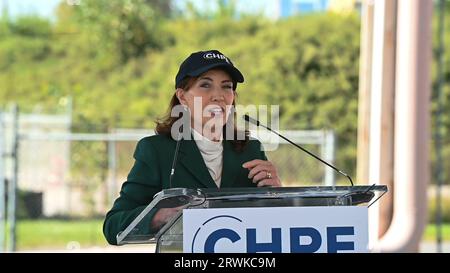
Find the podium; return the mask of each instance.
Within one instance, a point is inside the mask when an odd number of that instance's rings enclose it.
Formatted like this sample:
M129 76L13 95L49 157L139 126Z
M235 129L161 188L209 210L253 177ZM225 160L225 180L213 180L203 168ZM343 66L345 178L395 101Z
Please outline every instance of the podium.
M231 248L225 252L261 252L287 252L294 251L302 252L306 250L313 252L328 247L328 251L347 247L353 243L338 242L339 235L349 235L348 230L360 234L358 229L353 229L350 224L342 224L343 218L361 218L362 225L359 229L368 233L367 222L367 216L358 216L360 212L352 216L352 208L358 207L367 209L387 192L387 187L383 185L373 185L371 186L327 186L305 187L281 187L205 189L198 189L176 188L163 190L155 195L151 203L121 232L117 236L117 245L132 244L156 244L156 252L162 253L173 252L195 252L198 248L202 251L213 250L221 244L231 247L238 239L242 248L235 251ZM183 247L184 234L188 226L183 227L183 219L189 215L197 215L208 214L205 212L220 212L218 217L210 213L207 220L190 220L190 224L196 225L190 234L191 242ZM269 243L258 242L258 223L268 224L272 225L263 228L265 233L269 232ZM256 224L252 223L242 232L237 231L244 221L245 215L249 215L259 219ZM216 237L208 236L205 244L195 249L194 245L206 230ZM235 231L231 228L227 228L223 221L231 219L240 225ZM314 217L312 223L319 219L326 227L308 226L308 217ZM295 237L290 239L290 247L285 248L287 243L281 241L285 236ZM292 226L284 226L280 223L284 219L293 222ZM307 236L311 243L301 243L300 236ZM241 213L239 217L231 216L234 211ZM327 220L332 221L333 216L336 221L327 226ZM216 223L215 232L211 227L214 221ZM222 222L215 221L222 217ZM328 235L323 234L328 231Z

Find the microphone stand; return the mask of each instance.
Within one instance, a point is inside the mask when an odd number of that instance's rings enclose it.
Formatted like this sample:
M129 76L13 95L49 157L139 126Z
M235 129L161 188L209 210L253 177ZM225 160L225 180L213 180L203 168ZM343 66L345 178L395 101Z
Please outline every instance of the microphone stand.
M244 119L248 122L252 123L258 126L260 126L274 133L291 144L295 146L308 154L334 170L340 174L348 178L352 187L354 186L354 184L350 176L329 163L323 160L314 154L310 152L304 148L298 145L285 137L269 127L262 124L257 120L248 116L249 115L244 115Z

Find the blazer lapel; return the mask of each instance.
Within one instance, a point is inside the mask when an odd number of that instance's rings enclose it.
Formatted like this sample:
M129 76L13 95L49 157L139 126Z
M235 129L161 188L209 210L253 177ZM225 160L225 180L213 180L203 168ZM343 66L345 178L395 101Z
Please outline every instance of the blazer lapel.
M211 176L205 164L201 154L194 140L182 140L180 147L180 157L178 162L184 166L190 173L196 177L199 182L207 188L218 188Z
M221 183L221 188L232 187L234 183L237 174L244 168L240 165L240 161L236 153L233 149L231 142L224 140L223 161L223 165Z

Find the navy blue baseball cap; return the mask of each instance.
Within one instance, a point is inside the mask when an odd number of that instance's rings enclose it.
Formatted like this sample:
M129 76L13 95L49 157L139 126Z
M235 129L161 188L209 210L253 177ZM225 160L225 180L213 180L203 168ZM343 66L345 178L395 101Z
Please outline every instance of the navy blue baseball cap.
M175 88L180 87L182 80L189 76L196 77L214 68L220 68L227 72L232 78L233 82L237 82L241 83L244 82L244 78L242 74L233 64L230 59L223 54L217 50L209 50L205 51L200 51L192 53L188 58L183 61L176 76L175 81Z

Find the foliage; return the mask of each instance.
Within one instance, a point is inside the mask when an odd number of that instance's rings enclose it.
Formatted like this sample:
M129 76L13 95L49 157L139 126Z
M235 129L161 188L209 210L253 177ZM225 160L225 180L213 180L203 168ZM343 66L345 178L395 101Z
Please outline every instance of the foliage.
M75 18L80 22L80 29L88 35L89 45L96 45L95 53L105 57L104 54L110 58L118 57L121 63L126 63L130 58L139 57L145 55L147 49L161 49L165 41L159 28L160 22L160 17L150 5L146 4L146 0L130 0L120 1L97 0L93 1L85 1L76 8Z
M49 21L45 19L35 16L28 16L26 17L21 17L17 18L14 23L10 25L10 29L12 33L22 36L33 37L48 37L51 32L51 26Z
M437 226L433 224L428 224L423 235L422 240L423 241L427 242L436 241L437 233ZM445 243L450 241L450 224L446 223L442 225L442 241Z
M37 17L27 17L0 21L0 108L10 102L18 102L22 110L51 112L69 98L73 99L73 132L106 132L112 128L153 128L155 119L165 113L168 102L174 91L174 77L182 60L193 51L215 48L229 55L245 76L245 83L238 86L238 104L280 104L280 129L327 129L336 131L338 148L336 158L339 167L354 176L356 153L359 45L359 15L314 14L273 21L256 16L247 15L237 18L233 16L233 6L224 6L222 1L218 1L219 11L208 16L198 10L195 16L171 12L169 6L158 0L114 1L105 0L91 1L87 0L78 6L69 6L62 2L57 11L57 20L53 23ZM444 115L444 158L450 158L448 131L450 127L449 115ZM445 100L448 103L450 74L447 69L444 80ZM92 162L83 164L105 168L105 163L99 158L89 158ZM101 145L95 148L99 157L107 151ZM450 44L450 31L445 32L446 50ZM450 54L445 54L445 67L450 67ZM448 113L450 105L446 103L443 113ZM433 105L434 114L436 98L434 94ZM450 29L449 19L445 29Z
M443 195L441 201L441 221L445 223L450 223L450 196L446 195ZM437 210L436 203L436 197L434 196L428 199L428 222L431 223L435 223L437 222L436 215L436 208Z
M87 248L85 247L100 246L105 247L107 244L102 233L103 219L87 220L67 220L45 219L40 220L22 220L18 221L17 226L18 226L17 235L18 240L17 247L19 251L24 251L34 249L45 249L78 250L71 248L76 247Z
M40 220L22 220L18 221L18 235L17 233L18 242L17 246L19 251L36 250L41 249L78 250L72 248L79 246L81 251L91 247L106 247L107 243L104 238L102 231L103 219L85 220L68 220L42 219ZM428 224L424 233L422 241L436 241L436 226L432 224ZM450 224L446 223L443 226L443 242L450 242Z
M436 182L437 176L436 170L437 166L437 156L436 152L438 149L442 156L442 161L440 162L442 165L442 178L445 184L450 184L450 175L449 171L450 167L449 163L450 161L450 102L450 46L450 20L448 20L450 13L450 1L447 0L444 17L443 35L442 39L443 43L443 48L439 49L439 44L440 36L438 23L442 11L438 5L440 1L436 1L435 6L436 4L433 20L433 51L432 76L433 86L431 111L432 115L432 141L430 142L431 150L432 172L433 182ZM442 82L440 86L439 82L438 74L439 66L439 60L441 53L443 57L442 64ZM439 97L442 97L442 106L444 108L439 111L438 104ZM441 147L436 147L438 134L440 134ZM440 127L437 126L438 114L440 118ZM442 95L438 95L440 91Z

